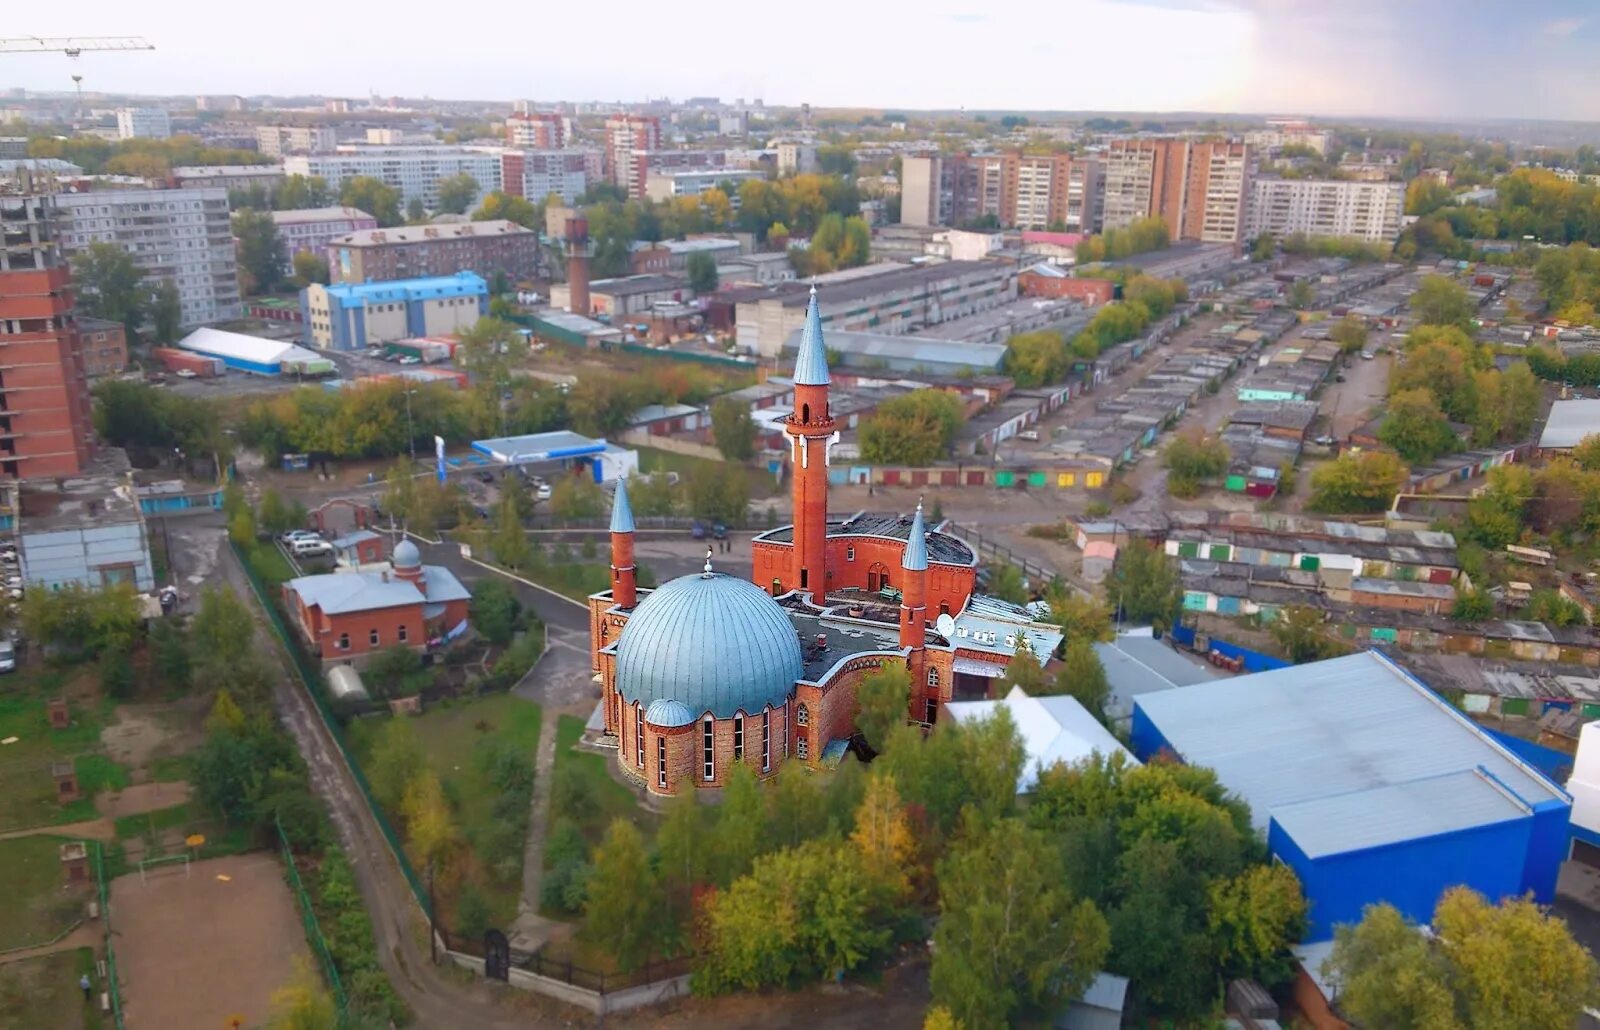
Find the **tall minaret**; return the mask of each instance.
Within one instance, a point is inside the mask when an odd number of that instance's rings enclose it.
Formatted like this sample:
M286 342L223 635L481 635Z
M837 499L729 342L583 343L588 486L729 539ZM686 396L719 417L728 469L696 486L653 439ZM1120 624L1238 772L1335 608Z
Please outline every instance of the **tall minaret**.
M820 598L827 590L826 569L827 466L829 441L835 432L835 423L829 412L828 400L830 380L816 292L813 285L794 373L796 392L794 411L786 421L785 431L790 438L793 474L794 544L789 588L809 591Z
M911 648L907 660L911 683L911 695L913 699L921 695L926 686L926 609L928 566L926 530L921 503L919 499L901 564L904 572L900 610L899 643L902 648Z
M630 609L637 603L636 570L634 560L634 537L635 527L624 479L619 479L616 488L610 526L612 598L614 604L621 608Z

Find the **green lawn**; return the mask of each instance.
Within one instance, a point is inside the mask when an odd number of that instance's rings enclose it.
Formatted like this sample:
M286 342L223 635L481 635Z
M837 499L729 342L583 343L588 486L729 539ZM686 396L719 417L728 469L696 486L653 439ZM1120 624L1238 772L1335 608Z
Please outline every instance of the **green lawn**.
M649 448L637 448L639 456L639 470L641 474L647 475L656 471L676 471L684 481L708 468L720 465L718 461ZM751 499L764 499L775 495L782 489L774 476L763 467L745 466Z
M94 969L95 956L92 949L86 947L0 966L0 1026L46 1030L96 1030L113 1022L109 1019L103 1019L98 1010L99 993L104 987ZM92 983L91 1001L85 1004L78 984L80 976L87 973Z
M247 559L251 569L257 577L270 587L278 585L296 577L293 569L274 543L268 541L259 543L248 551Z
M0 883L5 883L6 915L0 922L0 950L47 943L84 915L84 905L91 895L87 888L64 889L58 849L67 839L52 836L35 835L0 841Z
M29 696L10 694L0 697L0 740L16 737L15 743L0 746L0 831L93 818L92 792L127 782L127 771L103 756L84 753L97 745L105 712L81 705L72 706L72 726L63 730L52 730L47 722L45 693ZM67 806L59 804L50 768L53 762L74 758L84 799Z
M608 755L578 750L574 747L584 733L584 720L571 715L560 715L557 726L556 777L575 776L583 783L583 792L589 803L584 815L577 821L590 845L598 843L613 820L619 816L635 823L648 838L652 833L659 819L654 813L640 805L635 792L612 778L608 766L614 759Z

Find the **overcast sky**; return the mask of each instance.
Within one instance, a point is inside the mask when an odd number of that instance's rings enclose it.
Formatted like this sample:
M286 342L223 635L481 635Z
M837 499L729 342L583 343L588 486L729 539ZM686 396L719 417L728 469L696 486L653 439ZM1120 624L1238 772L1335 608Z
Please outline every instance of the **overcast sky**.
M223 5L176 0L148 4L81 0L71 4L21 3L4 20L4 35L143 34L159 48L151 54L0 55L0 86L69 90L74 69L84 74L84 88L163 94L230 93L427 96L457 99L618 100L709 95L821 106L1152 111L1189 110L1335 115L1492 116L1600 120L1600 4L1585 0L1191 0L844 0L692 6L634 0L552 5L524 0L481 0L456 7L434 0Z

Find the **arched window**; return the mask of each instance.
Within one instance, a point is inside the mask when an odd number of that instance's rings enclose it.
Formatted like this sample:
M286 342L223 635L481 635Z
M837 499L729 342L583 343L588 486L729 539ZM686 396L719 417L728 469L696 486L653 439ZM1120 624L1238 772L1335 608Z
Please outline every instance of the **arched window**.
M810 423L810 413L809 404L802 404L802 423Z
M636 763L639 769L644 769L645 757L644 712L640 702L634 702L636 746Z
M802 727L809 726L809 711L808 706L804 704L800 704L797 709L797 725Z
M770 722L771 710L770 705L762 711L762 768L764 772L770 770L771 764L771 727Z
M733 757L736 762L744 760L744 716L743 712L736 712L733 722L734 738L734 746Z
M714 742L714 721L708 718L704 720L702 725L703 733L702 737L703 751L703 779L711 782L715 777Z

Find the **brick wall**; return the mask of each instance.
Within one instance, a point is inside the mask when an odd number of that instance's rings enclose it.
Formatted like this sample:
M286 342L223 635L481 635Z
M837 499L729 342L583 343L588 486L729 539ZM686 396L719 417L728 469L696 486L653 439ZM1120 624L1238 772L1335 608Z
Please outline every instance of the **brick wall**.
M1025 296L1049 298L1067 298L1092 306L1104 304L1113 299L1115 285L1111 280L1084 278L1062 278L1023 271L1018 278L1020 292Z

